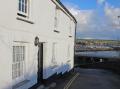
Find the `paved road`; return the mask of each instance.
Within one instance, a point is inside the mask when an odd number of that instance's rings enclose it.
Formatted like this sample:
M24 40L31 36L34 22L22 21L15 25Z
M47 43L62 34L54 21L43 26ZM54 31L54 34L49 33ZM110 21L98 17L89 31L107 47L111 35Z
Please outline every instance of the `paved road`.
M84 69L76 68L78 69L74 69L79 73L79 75L76 79L68 89L120 89L120 75L118 75L109 71L96 69Z

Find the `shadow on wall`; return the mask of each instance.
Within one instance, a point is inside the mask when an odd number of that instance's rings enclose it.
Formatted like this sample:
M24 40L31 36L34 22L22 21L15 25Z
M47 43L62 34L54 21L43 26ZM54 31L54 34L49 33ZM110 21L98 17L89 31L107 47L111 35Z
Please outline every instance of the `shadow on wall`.
M28 74L27 72L25 75L25 79L23 81L13 85L7 84L5 85L7 86L1 89L29 89L27 88L33 89L34 86L34 88L39 86L37 85L40 85L40 82L37 82L37 76L38 76L36 72L32 72L32 74L30 70ZM70 71L71 69L71 65L69 63L65 63L67 64L63 64L62 66L57 66L53 68L54 67L50 67L43 70L44 71L43 74L43 81L46 80L46 81L50 79L47 79L55 75L62 74L63 75L65 73ZM51 81L54 82L54 81L55 80Z

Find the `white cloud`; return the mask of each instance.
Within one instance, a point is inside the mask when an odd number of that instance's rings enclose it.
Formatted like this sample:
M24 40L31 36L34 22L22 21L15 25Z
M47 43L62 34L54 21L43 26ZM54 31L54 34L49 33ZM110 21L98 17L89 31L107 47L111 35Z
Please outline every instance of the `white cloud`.
M93 39L95 38L88 37L83 38L86 39Z
M99 9L91 10L82 10L76 5L69 3L65 4L69 10L75 17L76 18L78 23L77 24L77 36L78 38L89 39L113 39L120 38L120 34L119 36L120 30L115 31L117 30L113 30L117 28L111 26L113 25L110 24L118 24L118 19L115 17L118 15L120 15L119 12L120 14L119 8L115 8L112 6L108 4L105 4L106 3L105 0L99 0L99 4L103 4L104 3L105 7L102 13L105 14L101 16L100 14L101 12L99 14Z
M89 30L86 28L90 27L87 25L90 24L91 20L93 16L93 10L80 10L79 6L75 5L71 3L65 3L65 5L68 9L75 17L76 18L78 23L77 24L78 27L76 28L83 28L81 29L77 29L78 32L81 31Z
M91 10L80 10L71 8L71 9L68 10L75 16L78 21L79 24L86 25L89 23L93 14L93 11Z
M120 18L117 17L120 16L120 8L116 8L112 6L107 3L106 2L105 9L105 13L108 18L109 18L109 22L110 21L113 28L120 29Z
M97 3L101 5L107 0L97 0Z
M78 6L71 4L73 5L70 4L68 4L66 5L69 11L74 15L77 20L78 24L77 22L77 28L83 28L81 29L77 29L77 32L82 31L89 30L86 28L90 27L88 26L91 22L91 20L93 16L93 10L80 10L78 7Z

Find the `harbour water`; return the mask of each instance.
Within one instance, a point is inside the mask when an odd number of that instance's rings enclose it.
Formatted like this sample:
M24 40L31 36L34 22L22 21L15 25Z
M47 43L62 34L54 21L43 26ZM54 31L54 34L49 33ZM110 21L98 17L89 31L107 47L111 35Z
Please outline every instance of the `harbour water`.
M120 51L88 51L86 52L76 52L75 55L80 56L93 57L107 58L113 58L120 59Z

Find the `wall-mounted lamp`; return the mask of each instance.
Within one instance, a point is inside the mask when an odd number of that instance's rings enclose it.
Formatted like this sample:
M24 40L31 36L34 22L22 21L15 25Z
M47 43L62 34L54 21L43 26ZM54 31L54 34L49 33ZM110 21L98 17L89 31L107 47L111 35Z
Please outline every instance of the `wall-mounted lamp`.
M39 45L39 38L36 36L35 38L34 45L37 46Z

